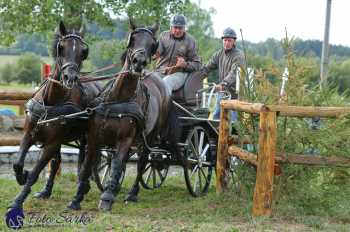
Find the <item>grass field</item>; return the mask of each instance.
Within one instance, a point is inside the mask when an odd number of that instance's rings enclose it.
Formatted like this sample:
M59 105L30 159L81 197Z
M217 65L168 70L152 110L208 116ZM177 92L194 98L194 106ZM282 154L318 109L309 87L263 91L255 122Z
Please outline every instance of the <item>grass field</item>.
M16 62L20 56L16 55L0 55L0 68L7 64L12 64L16 63Z
M82 211L76 212L69 211L65 212L66 206L75 192L76 184L74 174L65 174L58 179L51 200L36 200L30 194L24 206L24 213L38 213L38 218L43 218L45 214L47 218L60 218L62 214L67 218L84 215L89 218L87 225L68 223L42 225L38 222L28 224L29 216L25 220L25 225L21 231L137 231L226 231L234 232L239 231L342 231L350 231L350 220L345 222L341 219L317 214L307 215L290 206L284 204L274 205L274 216L270 218L252 218L250 214L252 205L251 198L251 193L240 196L231 191L221 196L216 195L213 183L207 196L199 198L194 198L190 196L186 189L184 181L181 177L175 176L169 177L161 188L152 191L141 189L138 203L124 204L123 200L134 179L133 177L126 177L120 194L117 199L112 211L107 213L98 211L97 205L100 193L94 183L82 206ZM21 188L12 180L2 178L0 182L0 214L4 215L9 204ZM43 187L43 178L33 188L32 194ZM3 219L0 224L0 231L6 231L7 228Z
M8 64L12 64L16 63L20 56L18 55L0 55L0 70L4 65ZM48 63L52 63L52 59L49 57L41 57L42 61Z

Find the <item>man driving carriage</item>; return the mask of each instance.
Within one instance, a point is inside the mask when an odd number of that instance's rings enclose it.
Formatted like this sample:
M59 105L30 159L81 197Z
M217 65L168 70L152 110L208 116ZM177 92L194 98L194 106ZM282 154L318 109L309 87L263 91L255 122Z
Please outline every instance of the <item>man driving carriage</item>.
M158 49L156 55L157 60L156 69L165 77L163 77L167 87L170 92L180 89L184 84L189 74L200 69L201 65L197 50L197 45L195 40L186 30L186 18L181 14L177 14L172 17L170 23L170 31L165 31L160 35Z
M220 102L223 97L223 91L229 91L232 99L237 99L236 85L236 81L237 71L239 67L243 67L244 63L244 57L242 51L236 48L236 42L237 36L235 31L231 28L226 28L223 32L221 39L222 39L223 47L219 51L215 52L209 61L202 69L203 74L207 75L210 71L218 69L219 79L219 84L216 85L216 89L219 93L216 104L215 110L213 114L213 119L220 119ZM231 116L232 121L237 121L237 113L233 112Z

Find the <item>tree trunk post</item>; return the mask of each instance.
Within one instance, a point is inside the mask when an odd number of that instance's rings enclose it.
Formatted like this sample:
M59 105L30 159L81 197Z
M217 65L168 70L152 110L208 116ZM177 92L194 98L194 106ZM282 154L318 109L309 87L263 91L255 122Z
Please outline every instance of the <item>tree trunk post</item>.
M276 131L277 127L276 122L276 112L267 111L263 111L260 113L259 134L259 142L258 157L257 168L256 181L253 200L253 211L252 209L253 216L271 216L272 210L272 198L273 184L274 170L276 147Z
M217 157L216 170L216 192L219 194L227 190L228 186L227 170L226 170L228 166L228 144L229 130L230 120L229 122L230 117L229 116L230 110L225 109L221 103L220 122L219 136L218 143Z

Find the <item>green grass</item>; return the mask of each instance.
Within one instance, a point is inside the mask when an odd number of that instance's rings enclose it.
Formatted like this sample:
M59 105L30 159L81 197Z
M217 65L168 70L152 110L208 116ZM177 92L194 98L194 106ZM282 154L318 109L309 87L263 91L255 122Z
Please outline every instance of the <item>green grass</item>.
M15 64L20 57L19 55L0 55L0 70L4 65L9 64ZM49 57L41 57L42 61L46 63L52 63L52 59Z
M169 177L161 188L153 191L141 189L138 203L124 204L123 199L135 178L127 177L123 183L123 187L110 213L100 212L97 207L100 193L92 182L92 188L82 204L82 211L76 212L66 211L65 215L71 216L86 213L91 217L92 222L87 225L66 224L62 226L41 226L37 224L32 226L25 226L21 231L152 231L260 231L349 231L350 221L345 222L337 219L337 217L330 217L319 215L304 215L301 211L299 216L293 208L289 216L288 204L275 207L273 218L252 218L250 214L252 205L251 198L252 193L239 196L231 191L220 196L216 195L213 183L207 196L199 198L192 198L187 191L182 177ZM41 216L45 214L54 218L59 218L59 214L63 212L75 192L76 186L76 177L72 174L65 174L57 180L52 198L48 200L37 200L30 195L24 205L24 212L38 212ZM13 180L5 179L0 179L0 214L4 215L7 207L21 188ZM39 183L33 186L32 194L42 188L44 179L40 179ZM3 219L0 224L0 231L8 230Z
M12 64L16 63L18 59L21 56L15 55L0 55L0 68L5 65L8 64Z

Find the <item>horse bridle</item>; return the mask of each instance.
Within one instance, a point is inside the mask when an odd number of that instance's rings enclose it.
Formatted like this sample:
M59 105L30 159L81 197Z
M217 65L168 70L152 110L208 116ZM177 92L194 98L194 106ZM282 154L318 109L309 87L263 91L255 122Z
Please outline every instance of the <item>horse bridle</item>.
M157 43L156 37L155 39L154 34L150 29L146 28L138 28L136 29L130 33L127 42L128 54L129 60L133 60L131 59L137 54L144 54L146 53L146 49L145 48L141 48L137 49L134 50L130 48L131 44L131 39L133 35L139 32L146 32L150 34L155 43L155 47ZM154 49L153 47L151 53L152 53ZM147 57L149 58L150 61L151 59L151 57Z
M59 47L62 42L68 39L72 39L77 40L86 46L85 50L86 49L90 48L89 47L82 37L76 34L68 34L64 36L62 36L60 37L57 43L56 48L57 53L56 54L56 58L59 68L60 72L69 67L72 67L78 73L80 69L81 64L77 65L79 64L72 62L68 62L64 64L62 64L60 55L59 54ZM61 83L64 80L60 80Z

